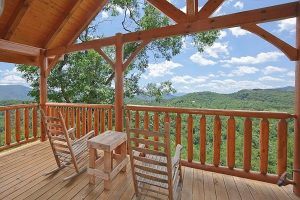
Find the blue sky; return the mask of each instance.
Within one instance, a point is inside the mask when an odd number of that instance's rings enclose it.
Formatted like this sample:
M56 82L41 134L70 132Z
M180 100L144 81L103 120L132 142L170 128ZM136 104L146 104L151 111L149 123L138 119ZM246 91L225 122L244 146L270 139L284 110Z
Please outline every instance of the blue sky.
M287 57L276 48L255 35L238 28L221 30L221 36L212 47L208 48L202 53L198 53L196 47L195 49L189 37L184 40L184 47L179 55L173 57L170 61L162 60L151 60L148 68L140 80L140 85L143 86L150 82L158 83L164 81L170 80L175 88L180 93L185 93L201 91L210 91L222 93L231 93L242 89L269 88L281 87L294 85L294 69L295 63L288 60ZM214 15L220 15L243 11L282 3L293 2L288 0L227 0ZM295 40L295 18L291 19L268 23L259 25L290 44L294 46ZM109 17L109 13L102 12L98 15L97 20L108 20L99 27L99 32L107 36L113 35L118 32L123 32L121 26L121 20L122 16L116 17ZM15 69L14 65L10 64L0 63L0 84L18 84L27 85L26 81L21 78L21 74ZM184 1L180 0L172 0L171 2L177 7L184 10ZM120 15L125 12L119 9Z

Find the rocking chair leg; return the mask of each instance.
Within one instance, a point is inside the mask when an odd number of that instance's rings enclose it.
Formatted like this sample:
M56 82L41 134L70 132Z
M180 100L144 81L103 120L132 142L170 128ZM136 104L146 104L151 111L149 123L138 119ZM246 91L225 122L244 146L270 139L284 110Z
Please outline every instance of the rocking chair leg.
M78 176L86 171L87 171L87 167L85 167L80 170L78 171L80 172L71 175L63 179L65 181L66 181Z
M43 174L44 176L48 176L47 175L55 173L59 171L65 167L65 165L61 165L63 166L57 167L57 168Z

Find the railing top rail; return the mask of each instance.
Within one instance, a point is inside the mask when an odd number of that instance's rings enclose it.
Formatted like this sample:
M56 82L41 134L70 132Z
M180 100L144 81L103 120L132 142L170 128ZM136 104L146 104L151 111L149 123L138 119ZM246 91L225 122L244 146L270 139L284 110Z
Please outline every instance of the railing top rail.
M296 116L292 114L290 114L286 112L277 112L261 111L257 111L235 110L213 109L208 109L188 108L166 107L155 106L133 105L127 105L123 107L128 110L139 111L161 112L173 113L184 114L191 114L212 115L229 116L244 117L265 118L282 119L295 118Z
M50 102L46 103L47 106L64 107L81 108L99 108L110 109L114 107L112 104L90 104L74 103L55 103Z
M16 109L29 108L38 107L38 104L37 103L34 103L30 104L22 104L12 105L4 106L0 106L0 111L14 110Z

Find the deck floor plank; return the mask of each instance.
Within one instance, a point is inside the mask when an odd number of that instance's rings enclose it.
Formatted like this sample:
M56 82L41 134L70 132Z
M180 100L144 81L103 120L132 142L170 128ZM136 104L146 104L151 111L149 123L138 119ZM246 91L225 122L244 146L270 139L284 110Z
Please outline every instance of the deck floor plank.
M84 173L77 177L69 181L63 181L64 178L74 173L74 168L66 168L50 176L42 176L44 172L54 169L56 165L48 142L35 142L27 146L22 146L7 152L0 153L0 199L14 199L19 200L46 199L53 200L57 199L72 200L70 199L79 200L85 199L90 200L102 199L110 200L121 199L126 200L135 199L133 184L129 165L127 172L119 174L113 181L111 191L104 190L104 182L98 178L95 185L90 185L87 173ZM201 200L205 199L218 200L234 199L250 200L287 199L300 200L300 198L296 196L292 193L292 186L287 186L280 188L275 185L214 173L201 170L183 167L183 175L184 181L182 195L182 199L187 200L191 199L196 200ZM150 198L143 198L146 200Z

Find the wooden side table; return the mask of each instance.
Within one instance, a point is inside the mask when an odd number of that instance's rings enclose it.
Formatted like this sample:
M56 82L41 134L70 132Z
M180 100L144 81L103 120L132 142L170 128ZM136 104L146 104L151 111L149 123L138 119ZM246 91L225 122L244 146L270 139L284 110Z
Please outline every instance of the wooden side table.
M113 131L107 131L95 137L88 140L89 156L89 166L88 171L89 177L89 181L91 184L95 184L95 180L96 176L104 179L104 188L109 190L111 186L111 182L114 178L121 170L126 172L126 166L129 161L127 154L127 137L126 133ZM97 158L97 149L104 151L104 156ZM104 171L95 168L102 164L104 161ZM120 147L120 154L113 153L117 147ZM114 164L113 160L117 161Z

